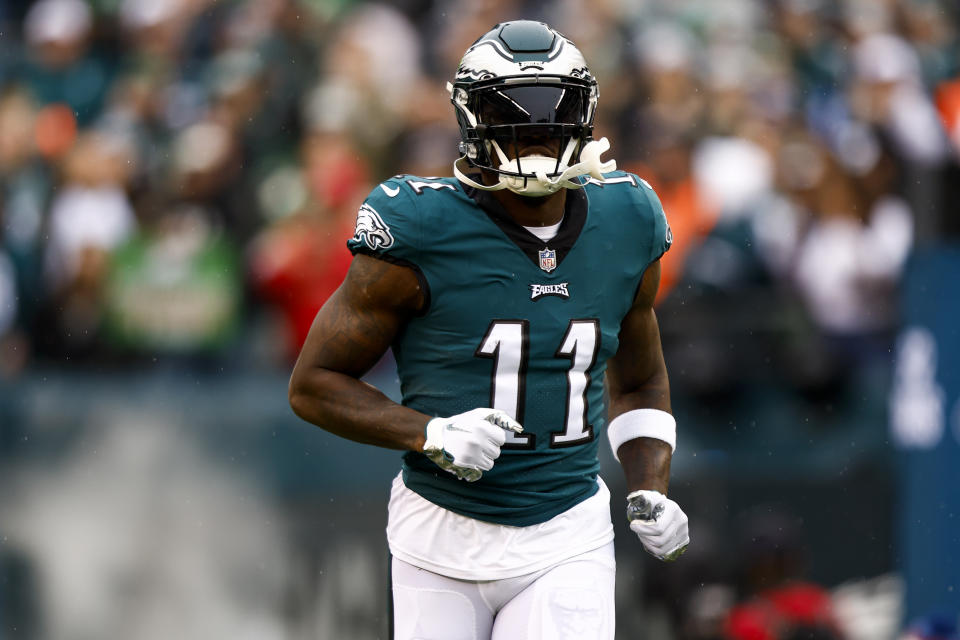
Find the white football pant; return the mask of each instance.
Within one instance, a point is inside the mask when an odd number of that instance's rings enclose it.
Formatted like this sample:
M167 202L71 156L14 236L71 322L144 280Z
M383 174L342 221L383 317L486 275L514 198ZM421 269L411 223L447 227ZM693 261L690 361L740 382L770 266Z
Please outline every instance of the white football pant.
M615 568L613 542L602 547L574 557L535 573L512 578L487 581L460 580L446 577L417 567L392 557L392 576L394 640L610 640L614 638L615 619L614 596Z

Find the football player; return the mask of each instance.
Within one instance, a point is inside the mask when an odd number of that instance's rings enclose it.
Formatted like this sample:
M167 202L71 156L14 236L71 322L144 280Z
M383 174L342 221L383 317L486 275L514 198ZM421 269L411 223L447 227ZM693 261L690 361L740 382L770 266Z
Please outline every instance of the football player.
M608 490L598 473L597 451L604 432L627 477L627 519L645 549L662 560L674 560L688 545L687 516L667 495L670 462L676 439L658 327L652 305L659 284L659 257L670 247L670 231L658 198L646 182L600 159L609 143L591 138L599 90L580 52L569 39L541 22L517 21L497 25L468 48L449 88L463 141L450 178L395 176L376 187L358 211L355 236L347 242L355 257L343 284L318 313L290 380L290 402L297 415L340 436L364 443L406 451L389 499L387 536L392 558L393 621L395 638L427 640L548 638L609 639L614 637L614 559ZM359 379L392 346L404 397L399 405Z

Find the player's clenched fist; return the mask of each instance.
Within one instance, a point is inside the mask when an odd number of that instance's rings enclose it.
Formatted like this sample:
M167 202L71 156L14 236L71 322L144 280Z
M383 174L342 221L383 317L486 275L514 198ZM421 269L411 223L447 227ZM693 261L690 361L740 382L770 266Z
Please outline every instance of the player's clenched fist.
M637 534L646 550L660 560L673 561L685 552L689 542L688 518L677 503L657 491L640 490L630 493L627 497L627 516L631 529Z
M449 417L440 417L430 420L426 426L426 438L423 451L435 464L462 479L472 482L478 480L483 472L492 468L506 437L505 430L522 433L522 426L502 411L490 408L478 408L467 412Z

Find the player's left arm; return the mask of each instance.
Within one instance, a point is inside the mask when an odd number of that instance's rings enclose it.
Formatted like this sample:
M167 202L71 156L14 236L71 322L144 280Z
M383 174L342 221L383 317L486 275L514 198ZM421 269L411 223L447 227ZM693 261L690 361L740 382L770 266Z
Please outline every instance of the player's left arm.
M656 260L647 268L632 307L621 323L618 352L608 361L606 382L609 399L609 434L614 451L624 470L628 493L628 516L631 528L637 533L646 549L660 559L673 560L684 551L689 541L687 517L675 502L667 498L671 460L676 441L675 424L671 412L668 375L664 361L658 324L653 306L659 284L660 264Z

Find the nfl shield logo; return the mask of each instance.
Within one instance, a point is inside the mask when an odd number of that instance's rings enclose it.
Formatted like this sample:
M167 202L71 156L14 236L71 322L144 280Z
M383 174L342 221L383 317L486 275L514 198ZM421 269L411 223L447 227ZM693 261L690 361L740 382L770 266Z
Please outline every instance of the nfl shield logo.
M546 248L539 251L539 260L540 268L548 273L555 269L557 265L556 256L556 251Z

